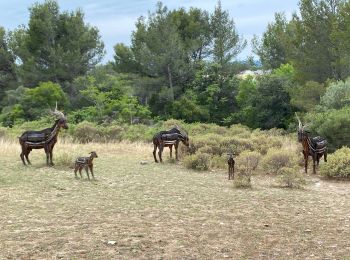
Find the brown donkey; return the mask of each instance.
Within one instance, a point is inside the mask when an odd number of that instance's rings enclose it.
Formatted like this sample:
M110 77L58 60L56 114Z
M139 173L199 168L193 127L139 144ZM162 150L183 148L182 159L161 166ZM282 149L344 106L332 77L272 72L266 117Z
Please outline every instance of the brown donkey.
M91 173L94 180L95 178L93 172L93 162L94 158L98 158L97 153L93 151L91 152L89 157L80 157L76 159L75 163L75 167L74 171L76 179L77 177L77 171L79 170L80 177L82 178L82 174L81 172L83 168L84 168L87 174L88 179L90 180L89 171L89 169Z

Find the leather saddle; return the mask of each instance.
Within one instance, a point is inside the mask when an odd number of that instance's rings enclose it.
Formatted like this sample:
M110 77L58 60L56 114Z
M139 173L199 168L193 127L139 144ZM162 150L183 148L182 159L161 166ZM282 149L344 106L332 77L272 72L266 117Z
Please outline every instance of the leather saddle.
M326 139L322 137L318 136L311 138L312 144L315 149L321 149L325 147L326 147L327 143Z
M163 134L161 135L161 139L164 141L173 141L178 139L178 135L177 133L173 133L171 134Z
M48 137L50 135L48 135L44 133L32 133L27 136L27 141L32 142L41 142L45 141Z

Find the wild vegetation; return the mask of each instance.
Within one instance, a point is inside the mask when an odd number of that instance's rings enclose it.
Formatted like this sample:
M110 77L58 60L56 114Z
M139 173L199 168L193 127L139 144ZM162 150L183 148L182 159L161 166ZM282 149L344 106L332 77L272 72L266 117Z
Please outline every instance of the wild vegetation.
M349 2L340 0L300 0L298 11L289 19L282 13L276 13L274 21L270 23L261 37L256 36L252 43L254 51L260 62L249 56L244 62L236 57L248 43L235 28L234 20L218 1L213 13L197 8L168 10L160 1L147 17L140 16L131 37L131 46L116 42L114 59L103 65L99 63L104 55L104 45L97 28L87 24L82 10L70 11L61 10L55 0L48 0L29 7L29 23L12 31L0 28L0 106L1 112L0 121L4 127L13 127L29 120L37 120L57 101L75 124L86 121L99 125L109 126L111 122L126 123L147 123L174 118L183 120L188 123L195 122L215 123L220 125L243 124L250 127L263 129L282 128L291 131L295 130L294 112L298 111L302 118L306 118L312 131L329 139L331 151L349 144L348 131L341 130L347 127L349 76L347 53L350 45L347 20L350 12ZM261 69L257 76L246 76L240 73L246 69L254 70Z

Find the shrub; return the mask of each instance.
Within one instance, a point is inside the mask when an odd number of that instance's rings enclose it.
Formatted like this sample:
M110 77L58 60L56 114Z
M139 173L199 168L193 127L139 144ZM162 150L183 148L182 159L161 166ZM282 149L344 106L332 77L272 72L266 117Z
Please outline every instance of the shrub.
M350 178L350 148L346 147L344 147L329 155L327 159L327 163L325 163L321 164L320 169L320 174L323 176L330 178Z
M75 159L71 153L65 151L63 152L58 152L56 156L55 157L55 162L57 166L62 166L72 168L74 168L74 159Z
M205 153L198 153L186 157L184 161L186 167L192 169L198 170L200 171L204 171L209 169L211 165L210 155Z
M252 187L251 182L251 172L244 169L239 169L238 171L237 169L237 174L235 174L234 182L233 183L235 188L250 188Z
M243 168L243 166L250 171L252 171L256 170L262 157L263 156L259 153L255 151L244 151L237 157L236 164L238 165L242 165Z
M7 132L6 128L2 127L0 127L0 138L6 138L7 136Z
M100 138L99 132L96 126L92 123L84 121L84 122L78 124L75 129L74 134L73 132L74 141L78 141L80 143L87 143L95 140Z
M278 184L279 182L280 186L290 188L301 188L305 183L305 179L303 174L298 171L298 169L294 168L286 167L284 167L278 170L279 179L278 177Z
M294 151L285 149L283 149L272 148L267 151L267 153L263 158L261 164L262 164L262 168L268 173L277 174L280 169L284 167L292 167L297 164L297 157Z

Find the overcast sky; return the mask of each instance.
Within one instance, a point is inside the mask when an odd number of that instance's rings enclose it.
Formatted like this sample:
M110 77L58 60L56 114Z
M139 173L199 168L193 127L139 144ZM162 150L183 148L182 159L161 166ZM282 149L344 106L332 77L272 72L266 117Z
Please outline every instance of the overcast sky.
M103 40L105 44L107 53L104 62L113 59L113 46L117 43L121 42L126 44L130 44L130 36L135 27L135 23L138 17L142 15L146 16L149 11L154 11L157 0L58 0L61 10L75 10L80 7L84 12L87 22L99 28ZM254 35L261 35L265 30L268 23L272 21L276 12L285 12L288 18L298 7L298 0L221 0L223 9L228 10L231 16L234 20L239 34L249 41L249 46L239 55L239 59L243 59L249 55L251 55L250 40ZM0 0L0 25L7 29L11 30L22 24L27 25L29 13L28 8L35 2L44 2L35 0ZM200 8L212 12L217 4L217 0L163 0L162 2L170 9L182 7L188 8L192 6Z

